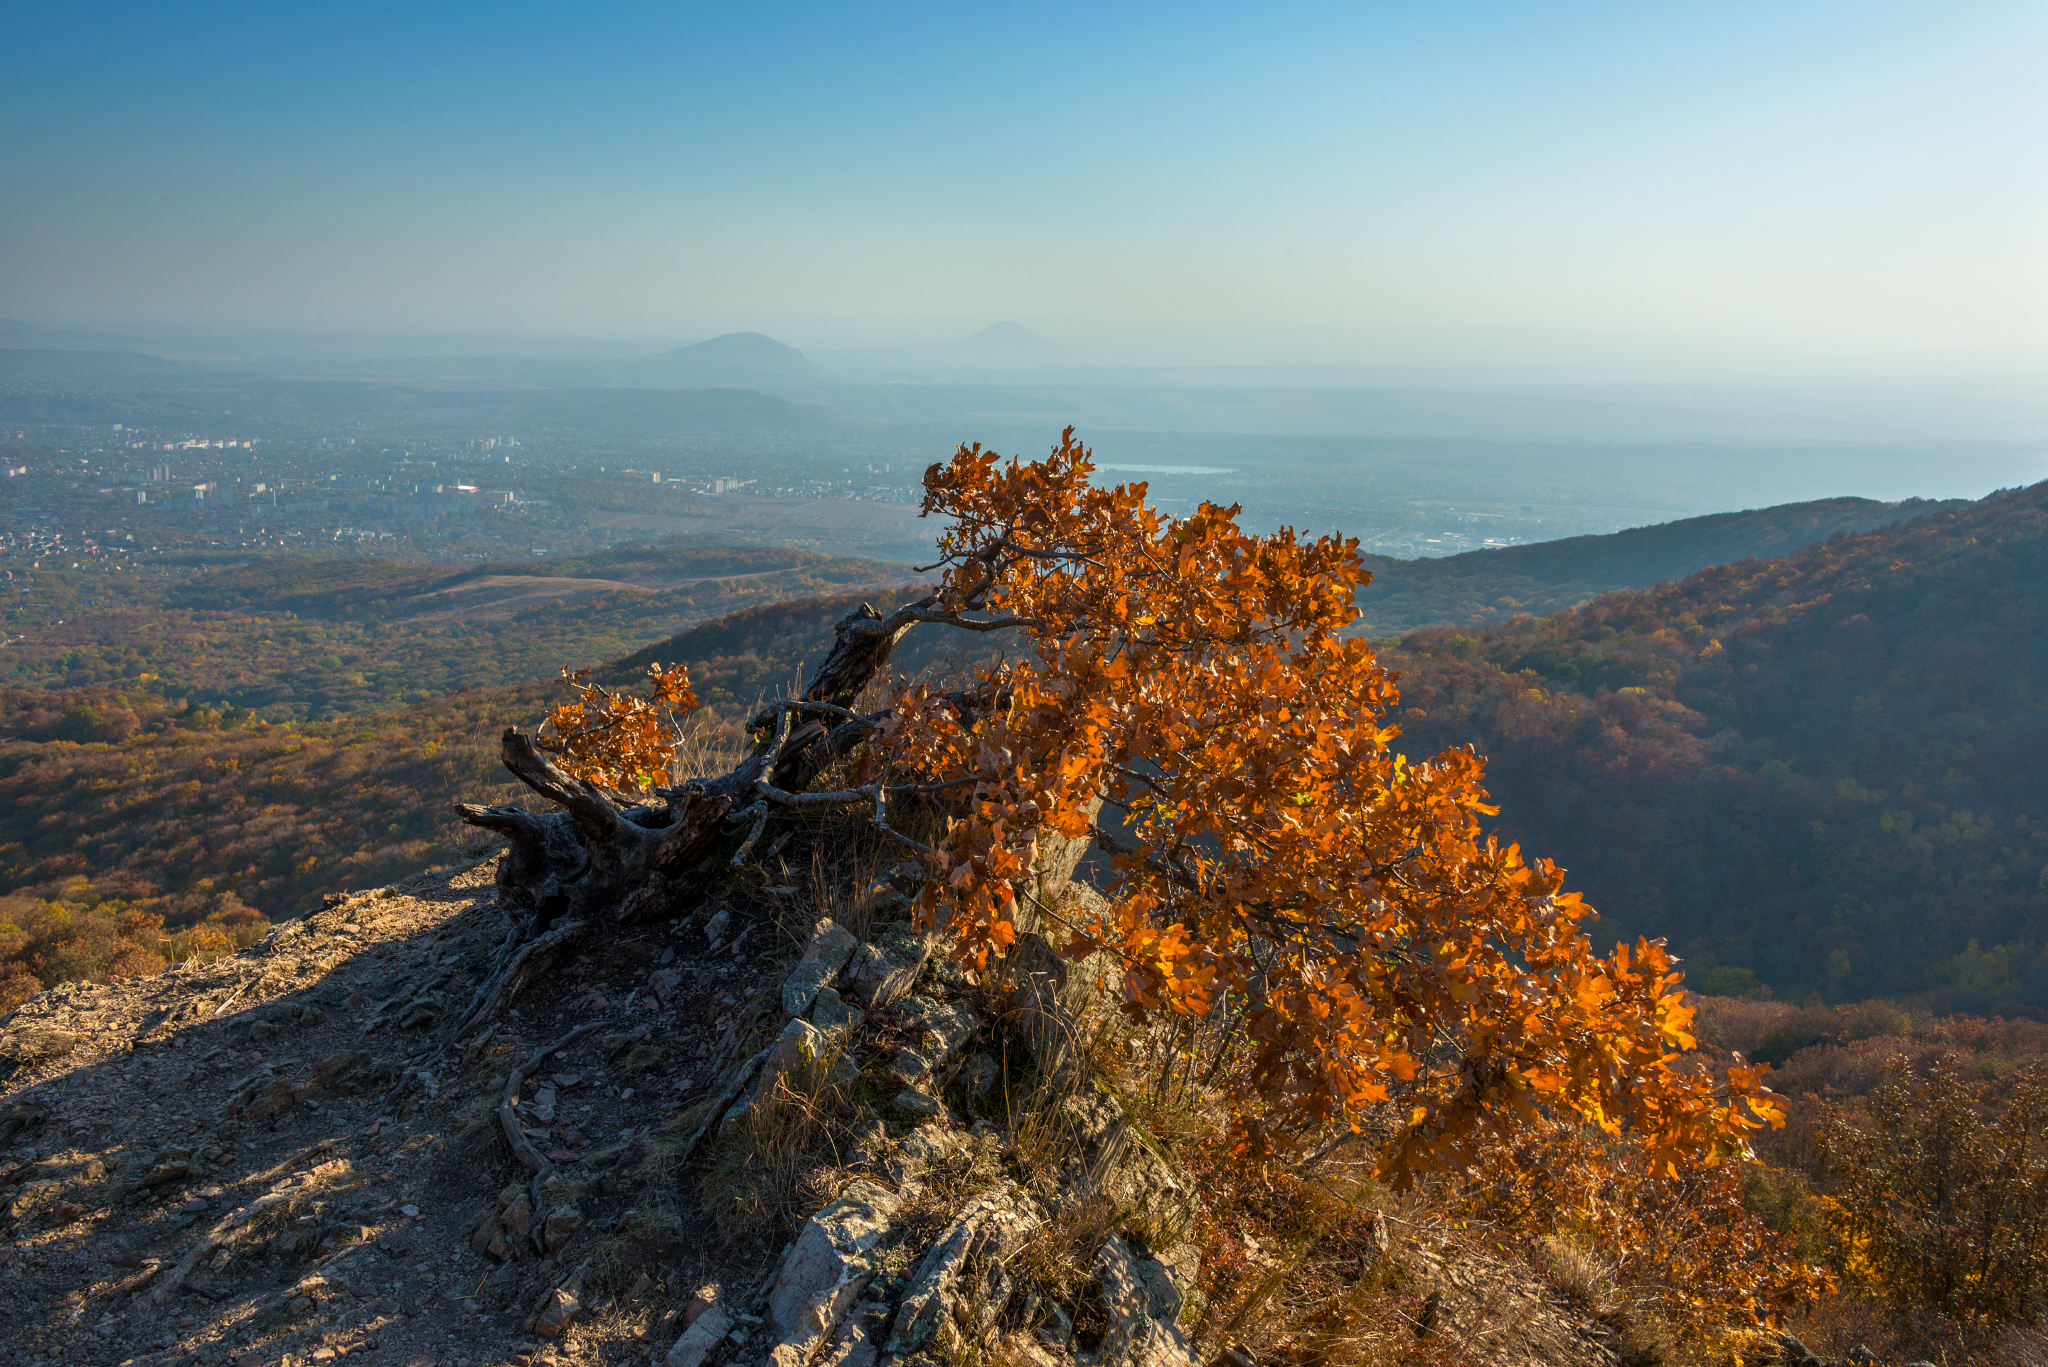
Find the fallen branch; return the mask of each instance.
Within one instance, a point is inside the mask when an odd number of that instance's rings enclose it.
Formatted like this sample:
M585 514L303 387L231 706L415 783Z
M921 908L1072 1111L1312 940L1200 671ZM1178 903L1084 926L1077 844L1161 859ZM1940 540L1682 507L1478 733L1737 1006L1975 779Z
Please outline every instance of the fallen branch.
M210 1014L217 1019L230 1006L241 997L251 984L258 980L260 974L246 977L237 987L235 991Z

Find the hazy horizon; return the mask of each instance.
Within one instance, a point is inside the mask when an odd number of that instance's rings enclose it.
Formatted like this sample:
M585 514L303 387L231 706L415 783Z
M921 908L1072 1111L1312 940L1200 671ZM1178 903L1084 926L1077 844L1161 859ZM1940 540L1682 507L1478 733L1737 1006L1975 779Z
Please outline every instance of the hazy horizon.
M0 315L48 327L127 335L220 333L672 345L757 330L822 356L939 347L1011 318L1093 364L1410 367L1598 379L1711 380L1858 374L1989 375L2048 372L2048 202L2040 169L2048 17L2035 5L1851 5L1840 0L1791 10L1754 4L1683 13L1594 4L1544 9L1051 12L616 12L351 10L327 15L111 6L19 16L4 63Z

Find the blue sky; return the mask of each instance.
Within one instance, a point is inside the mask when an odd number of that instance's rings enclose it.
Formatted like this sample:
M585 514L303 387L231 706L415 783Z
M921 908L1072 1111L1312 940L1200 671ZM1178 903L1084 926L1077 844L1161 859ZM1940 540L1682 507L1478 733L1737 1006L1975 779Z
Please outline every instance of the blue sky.
M2047 6L2028 4L1787 3L1229 7L398 7L48 6L11 14L0 50L0 313L49 323L679 337L750 326L824 343L937 335L998 318L1135 348L1194 337L1229 362L1233 337L1297 359L1342 361L1360 336L1529 332L1731 348L1784 359L1934 357L1999 371L2041 357L2048 314Z

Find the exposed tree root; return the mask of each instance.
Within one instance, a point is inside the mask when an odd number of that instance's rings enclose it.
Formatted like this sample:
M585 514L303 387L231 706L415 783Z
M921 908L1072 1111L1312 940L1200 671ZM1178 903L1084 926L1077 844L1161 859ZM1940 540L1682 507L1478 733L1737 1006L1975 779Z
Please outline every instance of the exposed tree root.
M479 1034L493 1024L498 1013L517 989L526 970L580 937L588 928L588 922L572 921L554 927L538 938L514 944L504 962L476 991L472 1004L450 1037L449 1043L456 1046Z
M528 1171L539 1177L553 1165L535 1149L527 1138L517 1118L516 1107L520 1091L527 1076L542 1066L552 1054L566 1049L608 1023L602 1020L583 1024L537 1051L509 1075L497 1113L500 1125L513 1155Z

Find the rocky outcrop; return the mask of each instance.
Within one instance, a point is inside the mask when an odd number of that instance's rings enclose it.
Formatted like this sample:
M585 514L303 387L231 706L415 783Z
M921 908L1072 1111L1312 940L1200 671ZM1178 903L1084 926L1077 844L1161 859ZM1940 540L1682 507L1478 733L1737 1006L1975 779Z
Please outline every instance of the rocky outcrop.
M452 1041L458 1007L482 993L507 923L485 867L383 893L347 896L243 954L114 989L49 992L6 1023L13 1077L0 1096L0 1191L11 1241L0 1239L0 1297L33 1352L66 1360L325 1360L376 1344L441 1359L538 1361L637 1323L633 1356L697 1367L881 1367L1012 1345L1033 1364L1106 1361L1072 1341L1073 1321L1116 1305L1115 1352L1162 1362L1192 1283L1122 1241L1082 1291L1056 1289L1031 1273L1033 1242L1063 1236L1067 1213L1105 1190L1133 1203L1179 1199L1172 1171L1138 1141L1114 1099L1055 1069L1026 1067L1011 977L974 986L905 921L880 921L866 944L830 920L814 920L788 960L763 952L786 905L715 904L564 963L574 988L553 1000L530 990L487 1032ZM731 1160L749 1110L823 1089L851 1120L828 1167L836 1182L784 1247L734 1249L723 1285L663 1314L669 1266L621 1264L620 1248L709 1261L723 1257L703 1221L680 1223L710 1169ZM1072 1029L1105 979L1096 965L1066 965L1035 937L1020 952L1044 978L1037 1016ZM1024 1161L1000 1121L1036 1105L1067 1131L1059 1162ZM907 905L895 870L868 893L868 915ZM79 1314L39 1320L75 1286Z
M814 1357L877 1275L881 1248L893 1240L890 1219L901 1203L900 1195L871 1180L856 1179L837 1200L806 1221L779 1270L767 1303L767 1325L774 1338L769 1357L779 1367L802 1367Z

